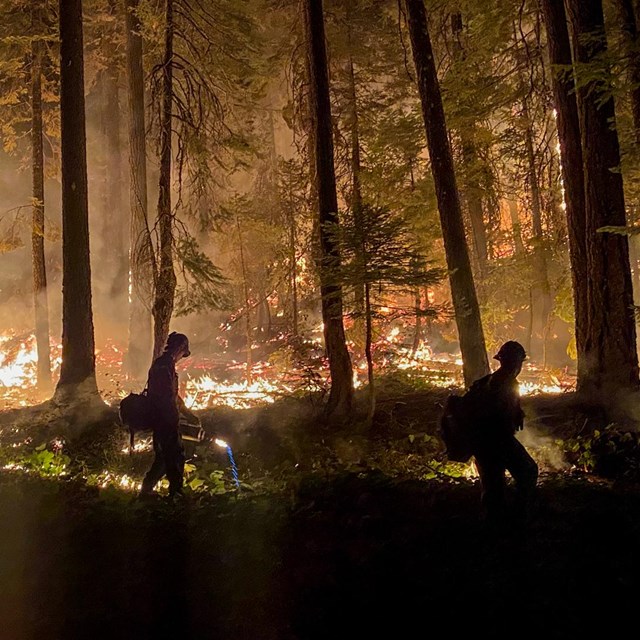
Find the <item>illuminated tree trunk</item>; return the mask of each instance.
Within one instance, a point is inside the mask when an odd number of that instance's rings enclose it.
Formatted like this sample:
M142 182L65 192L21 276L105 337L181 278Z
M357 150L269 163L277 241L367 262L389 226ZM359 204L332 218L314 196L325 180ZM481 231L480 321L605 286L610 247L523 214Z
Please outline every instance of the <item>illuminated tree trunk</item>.
M351 54L352 41L351 20L352 1L347 4L347 32L349 55L347 66L348 90L348 118L351 137L351 169L352 185L350 206L356 227L356 234L362 227L362 210L361 165L360 141L357 96L356 82L353 58ZM362 352L363 343L366 343L365 296L365 287L363 283L356 283L354 287L354 339L360 353Z
M163 351L169 332L170 323L174 305L176 282L173 260L173 229L171 195L172 130L173 76L172 70L173 60L173 0L166 0L165 27L165 45L163 63L162 108L160 130L160 166L157 220L159 231L159 254L157 275L155 285L155 298L153 307L154 327L154 338L153 357L157 358Z
M525 124L525 145L527 157L527 171L531 201L533 253L533 261L535 276L530 298L531 308L531 332L537 333L541 340L543 365L550 317L552 310L552 301L545 250L542 223L542 208L539 181L533 139L532 123L530 119L527 99L524 95L522 102L522 113ZM535 310L539 305L539 330L536 331L536 315ZM523 89L525 85L521 82Z
M624 48L627 59L627 70L629 83L632 87L630 97L636 145L640 146L640 57L638 48L640 44L638 29L638 21L640 17L640 2L636 0L615 0L622 31Z
M135 379L141 379L146 376L151 357L151 314L149 310L150 292L153 287L153 276L155 272L154 254L148 227L147 165L146 152L146 134L144 92L143 45L137 12L139 0L126 0L126 49L127 61L130 187L129 262L129 325L127 359L127 372Z
M613 95L602 95L595 78L581 76L590 63L600 64L607 51L602 5L599 0L587 2L569 0L567 6L573 29L575 58L578 75L578 102L583 156L585 195L587 270L590 286L588 290L588 321L585 346L586 368L582 388L591 395L601 393L604 400L611 401L613 392L638 389L638 363L631 277L627 236L597 232L603 226L625 226L626 220L618 138L615 128L615 113Z
M103 93L102 118L106 157L105 188L106 205L103 212L102 241L106 246L104 253L108 266L110 285L108 305L110 315L117 321L123 321L126 317L128 290L128 267L125 232L126 227L124 211L122 163L121 126L119 88L119 68L116 60L117 44L115 30L105 42L105 56L107 60L107 66L103 72ZM109 0L107 10L116 26L117 5L115 0Z
M238 236L238 240L242 278L245 309L244 317L245 319L245 334L246 356L246 378L247 384L251 385L253 381L252 376L252 349L251 320L251 305L244 253L241 229L238 217L236 215L236 224Z
M49 334L48 299L44 239L45 224L44 209L44 164L43 141L42 87L43 41L37 38L41 35L41 9L37 3L32 13L34 32L36 36L31 45L32 61L31 96L32 118L32 185L33 189L32 246L33 288L35 319L35 333L38 359L37 364L37 383L40 391L50 392L52 386Z
M465 383L469 385L475 380L489 373L489 368L478 302L472 274L452 156L441 96L428 28L423 0L405 0L414 61L417 74L432 171L435 185L457 327L462 357Z
M615 0L622 33L624 51L626 58L626 65L627 81L631 87L630 98L636 148L636 153L640 152L640 57L639 53L640 41L638 30L638 19L640 19L640 0ZM637 234L629 237L629 245L634 291L634 302L636 306L640 305L640 238ZM632 205L627 208L630 215L629 224L637 225L638 200Z
M364 286L365 290L365 317L366 321L365 325L366 329L365 334L365 355L367 363L368 385L368 403L367 424L370 424L375 412L376 401L375 394L375 388L374 371L372 353L372 323L371 300L371 284L367 281Z
M577 358L577 386L579 390L584 385L586 373L586 333L589 311L587 300L588 275L586 243L585 192L580 127L573 75L565 72L573 62L566 15L563 3L552 0L542 0L542 8L547 34L547 43L552 70L552 84L556 114L556 123L559 141L568 233L573 293Z
M311 127L310 143L312 175L317 196L318 214L318 229L320 240L320 256L319 263L325 343L331 376L331 390L326 412L336 417L344 417L350 413L353 396L352 368L344 334L342 288L337 282L337 272L340 265L339 251L327 228L338 223L338 210L334 163L331 115L328 74L326 55L322 0L304 0L309 76L309 96Z
M461 142L462 159L465 170L464 175L465 179L464 194L468 209L477 265L480 275L485 275L487 266L488 254L487 235L484 220L484 214L482 200L482 192L477 175L477 168L479 161L475 140L476 124L472 122L458 131ZM454 40L454 56L463 58L464 54L460 38L463 27L462 15L458 12L451 15L451 23Z
M299 317L298 302L297 279L297 253L296 255L297 244L295 219L292 207L289 210L289 226L290 282L290 286L292 302L292 335L296 338L299 334Z
M59 0L60 35L60 85L62 204L63 286L62 325L62 360L60 376L55 395L59 401L79 400L81 396L89 397L98 396L95 374L95 356L94 333L92 313L87 184L82 17L82 0Z
M524 254L524 246L522 238L522 233L517 201L514 196L508 200L508 204L514 244L514 251L517 257Z
M422 318L421 295L420 288L416 287L414 293L414 295L415 328L411 353L411 357L415 357L419 347L422 336Z
M473 241L477 262L478 270L481 276L486 274L488 258L488 247L482 200L482 192L477 178L474 174L475 166L478 161L477 151L472 141L473 132L468 136L461 131L461 135L465 137L462 144L462 156L467 172L467 186L465 195L468 207Z

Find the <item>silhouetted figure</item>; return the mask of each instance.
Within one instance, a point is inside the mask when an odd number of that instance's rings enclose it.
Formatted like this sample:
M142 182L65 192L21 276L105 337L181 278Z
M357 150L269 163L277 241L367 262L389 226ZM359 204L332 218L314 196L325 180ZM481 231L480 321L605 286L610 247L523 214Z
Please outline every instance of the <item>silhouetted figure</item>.
M494 372L474 382L472 387L479 386L484 398L482 411L475 429L473 452L481 480L482 491L481 498L484 512L489 520L500 520L507 516L506 484L505 471L509 471L515 483L516 494L513 515L522 519L527 518L538 478L538 468L536 463L516 437L515 433L523 428L524 413L521 408L517 377L527 354L519 342L509 341L502 345L495 357L500 363L500 367Z
M153 416L153 444L155 458L142 483L141 496L153 495L156 484L165 474L169 481L169 495L173 496L182 494L185 453L179 429L180 413L185 414L198 421L197 417L187 409L178 392L178 378L175 368L176 363L182 358L190 355L188 338L183 334L172 332L169 336L163 354L154 361L149 371L147 391Z

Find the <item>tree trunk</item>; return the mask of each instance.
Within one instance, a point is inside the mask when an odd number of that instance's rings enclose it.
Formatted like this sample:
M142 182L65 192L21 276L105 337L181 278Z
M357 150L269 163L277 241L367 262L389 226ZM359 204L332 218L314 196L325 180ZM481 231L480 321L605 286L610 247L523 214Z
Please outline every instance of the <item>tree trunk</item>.
M515 256L520 256L524 254L524 246L522 238L522 233L520 219L519 220L518 204L515 196L508 199L508 204L512 230Z
M636 145L640 146L640 57L638 49L640 44L638 30L638 19L640 18L637 14L639 3L635 0L635 8L633 0L614 0L620 21L627 63L628 81L632 88L630 93L631 105Z
M325 42L322 0L305 0L305 23L308 52L310 117L311 123L312 178L315 183L318 205L318 230L320 238L320 275L325 344L328 356L331 379L331 389L327 409L328 414L338 418L347 416L351 410L353 395L352 367L346 344L343 322L343 309L342 288L336 277L340 262L339 251L327 227L338 223L338 210L333 151L331 112Z
M534 146L532 125L526 96L523 95L522 104L522 113L525 124L525 143L527 158L527 170L531 203L534 276L535 280L530 298L531 310L531 331L537 335L541 342L541 353L531 354L545 359L547 331L552 310L552 300L544 242L542 223L542 208L539 181ZM539 316L537 324L535 309L540 306ZM521 87L524 91L524 83L521 77Z
M176 278L173 262L173 230L171 194L172 134L173 74L173 0L166 0L165 27L165 45L163 65L162 108L160 130L160 165L157 219L159 231L159 261L155 289L155 298L153 307L154 333L153 357L157 358L163 351L168 335L174 305Z
M580 72L595 59L601 59L607 50L602 5L599 0L586 3L579 0L569 0L567 6L573 29L575 57L578 73L578 101L584 170L586 227L587 273L590 284L587 302L589 313L585 347L586 367L583 383L584 390L591 394L600 392L603 399L610 400L612 392L638 389L638 362L628 244L628 237L621 235L597 232L601 227L609 225L625 225L626 221L618 137L615 128L615 109L612 95L603 96L595 79L582 78Z
M126 0L126 52L127 58L130 188L129 261L129 328L127 358L127 371L134 380L145 378L150 363L152 343L151 334L150 292L152 288L155 270L153 249L148 227L147 169L146 158L146 134L144 92L143 45L137 11L139 0Z
M547 35L547 43L552 70L552 84L556 114L556 120L559 142L567 221L573 292L577 357L577 388L582 388L585 381L587 360L585 349L589 309L587 301L588 275L586 244L585 194L583 164L579 119L573 75L565 72L572 63L571 48L564 5L556 0L541 0Z
M489 368L478 302L472 274L453 162L435 63L432 50L423 0L405 0L406 5L413 56L417 74L432 171L435 185L456 320L462 357L465 384L469 385L475 380L489 373Z
M59 0L60 31L60 92L61 134L62 212L63 275L62 332L62 361L60 375L55 395L58 401L67 402L72 399L77 402L83 396L87 398L98 397L95 373L95 349L92 310L88 210L83 55L82 0Z
M297 282L298 271L297 266L297 232L295 219L293 198L291 194L291 185L289 185L289 199L287 216L289 227L289 252L290 274L290 290L292 305L292 335L297 338L299 334L299 312Z
M640 57L639 53L640 41L638 30L638 19L640 19L640 2L636 0L615 0L616 7L621 27L624 51L627 61L626 65L627 81L631 87L630 94L630 99L633 122L635 144L637 148L636 152L640 151ZM634 302L637 306L640 302L640 271L638 263L638 258L640 251L640 237L635 235L629 237L629 244L634 292ZM629 206L631 217L629 223L633 225L638 223L635 212L637 205L637 199L635 205Z
M372 354L372 324L371 301L371 287L369 282L365 282L365 318L366 322L365 343L365 355L367 363L368 381L368 400L369 400L366 424L370 425L374 415L376 403L375 390L374 368Z
M473 142L473 131L469 133L460 131L460 135L462 139L462 158L466 168L467 177L465 193L470 218L473 242L477 262L478 272L482 277L486 274L488 258L488 247L482 200L482 191L474 173L478 158L477 151Z
M466 200L470 218L473 242L478 270L481 276L486 273L488 254L487 238L482 201L482 191L477 176L477 167L479 160L475 140L476 124L473 122L457 131L461 141L461 150L465 173L464 196ZM463 27L462 16L459 12L451 15L451 25L454 38L454 58L465 57L460 38Z
M351 134L351 171L352 181L351 200L350 204L357 234L360 240L359 245L363 245L362 230L362 209L361 172L361 161L357 95L354 65L351 53L352 42L351 21L351 13L352 2L348 3L347 20L349 57L347 67L349 106L348 104L349 127ZM365 312L365 286L363 282L356 282L354 286L354 340L360 354L366 341Z
M109 301L110 315L117 321L123 321L126 317L128 285L128 268L124 218L124 204L122 184L122 148L120 136L121 124L119 90L119 70L116 60L118 42L114 31L105 43L105 55L108 60L103 79L103 93L104 97L102 119L105 138L106 162L106 207L102 241L107 244L106 255L109 261L111 284L109 292ZM117 5L115 0L108 0L108 12L114 19L114 25L117 25Z
M414 358L418 350L422 336L422 319L421 296L420 288L416 286L414 293L414 301L415 323L413 342L411 352L411 357Z
M38 38L42 32L41 10L39 4L31 11L35 38L31 44L32 61L31 96L32 118L32 191L33 203L32 228L32 270L35 322L35 333L38 359L37 364L37 383L39 391L48 394L52 387L49 333L48 299L44 239L45 222L44 211L44 168L43 133L42 88L43 42Z
M253 383L252 373L252 346L251 323L251 303L249 295L249 290L244 255L244 251L240 223L236 215L236 224L238 236L241 269L243 286L243 290L245 309L245 335L246 357L246 381L249 386Z

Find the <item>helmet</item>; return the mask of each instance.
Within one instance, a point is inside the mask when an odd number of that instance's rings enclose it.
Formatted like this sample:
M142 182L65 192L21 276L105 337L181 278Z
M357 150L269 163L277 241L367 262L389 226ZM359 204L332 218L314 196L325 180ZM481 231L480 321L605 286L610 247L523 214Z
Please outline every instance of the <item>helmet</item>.
M190 355L189 342L187 336L181 333L173 332L168 336L166 347L167 350L172 350L180 346L184 346L186 349L186 353L183 355L186 357Z
M494 358L502 363L503 362L523 361L526 359L527 355L525 350L521 344L515 341L506 341L500 348Z

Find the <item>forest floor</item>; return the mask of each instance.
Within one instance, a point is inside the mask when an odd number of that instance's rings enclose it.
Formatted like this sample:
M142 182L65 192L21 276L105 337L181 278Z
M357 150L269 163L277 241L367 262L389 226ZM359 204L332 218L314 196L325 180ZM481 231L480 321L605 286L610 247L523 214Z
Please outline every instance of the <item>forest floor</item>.
M212 492L189 491L184 502L140 502L133 493L91 486L78 475L52 476L5 469L0 475L0 633L2 640L41 638L194 638L309 639L423 636L438 634L568 638L604 630L609 636L637 623L637 604L640 591L640 491L636 432L609 430L567 397L527 399L526 443L541 465L537 508L526 526L490 526L479 517L479 486L468 467L444 462L435 429L444 392L436 391L382 397L371 431L310 429L308 405L292 399L266 409L241 412L211 410L202 414L205 429L232 442L243 484L239 492L228 483ZM117 456L125 435L103 425L99 447L68 445L67 454L97 468L108 463L138 476L150 462L150 453ZM5 415L0 422L6 434L11 423Z

